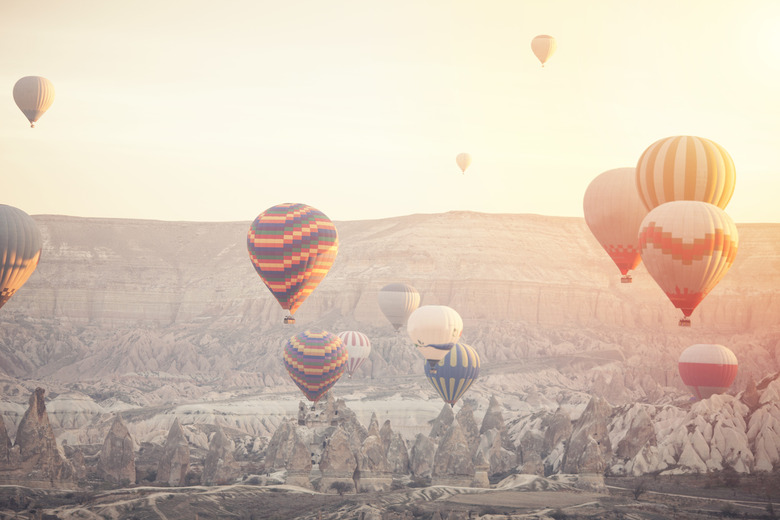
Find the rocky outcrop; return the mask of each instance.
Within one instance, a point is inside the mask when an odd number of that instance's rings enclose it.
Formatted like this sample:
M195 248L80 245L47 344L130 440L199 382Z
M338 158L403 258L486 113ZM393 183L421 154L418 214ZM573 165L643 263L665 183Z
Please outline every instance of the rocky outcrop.
M611 444L608 434L608 420L612 411L611 407L602 397L592 397L585 410L573 427L563 462L563 473L588 473L603 474L612 454Z
M381 437L378 435L369 435L365 440L359 454L360 486L359 491L378 491L390 489L392 482L392 477L382 441ZM377 430L374 428L369 428L369 432Z
M452 424L455 418L452 408L449 404L445 404L436 419L433 421L429 437L432 441L437 442L444 436L446 432Z
M117 415L105 439L98 458L98 474L104 479L115 483L136 484L136 472L134 443L129 431L119 415Z
M473 409L469 403L464 403L457 414L456 419L459 423L473 455L476 451L480 441L480 434L479 429L474 418Z
M566 446L572 433L572 422L567 412L559 408L554 414L545 417L542 422L542 431L544 431L544 435L542 451L542 458L544 462L544 474L548 475L556 473L560 471L566 449Z
M186 476L189 470L190 458L189 444L177 417L174 421L170 429L165 443L163 446L162 454L158 465L156 482L173 486L180 486L186 483Z
M4 421L3 416L0 414L0 468L10 467L12 448L12 444L7 432Z
M433 484L463 485L467 486L474 480L475 470L469 446L464 434L457 421L453 421L452 425L446 431L435 453L432 475Z
M8 464L5 469L9 470L6 476L19 482L23 481L54 484L72 479L73 469L71 465L66 459L64 453L57 443L47 415L44 397L46 391L42 388L36 388L29 400L29 405L17 429L15 442L8 459Z
M524 474L532 474L542 476L545 474L542 456L544 445L544 438L539 433L532 431L528 431L521 439L519 445L519 457L522 464L520 472Z
M321 474L321 479L320 490L326 492L331 489L331 485L335 482L342 482L353 486L353 478L357 464L357 459L351 448L349 436L348 432L341 427L337 427L334 432L328 440L319 463L319 467Z
M496 429L491 429L480 435L480 443L477 449L481 452L483 457L489 464L489 476L508 474L517 464L517 457L516 453L503 447L502 442L502 436L500 430Z
M388 470L395 475L405 475L409 474L410 468L410 462L409 455L406 443L401 434L399 433L392 436L387 451L387 456Z
M410 451L410 472L413 477L419 479L427 479L431 478L433 471L434 461L436 453L436 446L434 442L424 434L418 434Z
M202 477L202 482L207 485L224 485L235 481L240 475L241 469L234 456L235 448L235 443L225 433L221 425L217 425L217 430L212 436L209 443L209 449L204 462Z

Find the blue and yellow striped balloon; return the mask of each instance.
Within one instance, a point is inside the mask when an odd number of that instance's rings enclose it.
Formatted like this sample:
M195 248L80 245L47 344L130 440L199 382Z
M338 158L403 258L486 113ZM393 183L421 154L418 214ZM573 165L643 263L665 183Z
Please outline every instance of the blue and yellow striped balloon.
M321 330L308 330L291 337L284 346L283 359L284 364L294 382L303 392L309 401L316 402L334 385L345 371L348 358L348 353L341 340L337 335Z
M480 360L476 351L470 346L464 343L457 343L439 363L435 365L436 372L432 374L430 365L425 362L425 372L426 376L443 400L453 406L469 388L478 376L480 367Z

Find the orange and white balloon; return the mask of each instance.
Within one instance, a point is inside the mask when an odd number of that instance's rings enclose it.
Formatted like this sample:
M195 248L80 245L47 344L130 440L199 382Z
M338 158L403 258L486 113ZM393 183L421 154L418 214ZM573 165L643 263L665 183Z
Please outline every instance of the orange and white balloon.
M648 272L672 302L685 315L679 325L690 325L689 317L697 306L720 281L734 262L738 247L738 233L734 222L723 210L709 203L694 201L676 201L663 204L650 211L642 222L639 232L639 244L642 260Z
M637 232L648 211L639 197L636 188L635 167L608 170L597 176L589 185L584 195L583 208L586 223L595 237L616 265L623 276L621 282L630 283L632 278L627 272L636 268L641 261Z
M456 156L456 163L463 173L467 170L472 161L470 154L466 153L461 153Z
M674 136L658 140L645 150L638 161L636 169L636 182L640 197L648 210L667 202L685 200L707 202L724 210L732 196L735 185L735 167L731 156L722 146L708 139L691 136Z
M679 359L678 368L682 381L698 399L706 399L713 395L726 392L733 382L737 374L738 368L737 358L731 350L722 345L716 344L696 344L690 346L683 351Z
M532 51L542 64L542 68L546 62L547 62L557 49L557 43L554 37L547 35L538 35L532 39L531 44Z

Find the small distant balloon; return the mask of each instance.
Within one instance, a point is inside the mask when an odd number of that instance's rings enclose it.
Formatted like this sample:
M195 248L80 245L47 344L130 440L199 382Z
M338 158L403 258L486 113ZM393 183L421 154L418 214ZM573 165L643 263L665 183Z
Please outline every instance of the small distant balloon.
M355 331L344 331L337 334L348 353L348 358L346 366L346 371L350 379L355 372L363 364L370 354L371 348L371 343L368 337L363 333Z
M6 205L0 205L0 308L4 305L24 284L36 269L40 258L42 246L42 236L34 220L25 212L15 207Z
M413 286L403 283L392 283L385 286L379 291L378 298L378 302L381 310L386 317L390 322L396 331L405 325L408 318L419 306L420 302L420 294Z
M557 49L557 44L555 38L549 35L538 35L532 39L531 46L533 52L542 64L542 68L546 62L547 62Z
M461 153L456 156L456 162L458 166L462 171L462 173L465 173L472 161L470 154L466 153Z
M30 126L34 128L35 124L53 103L55 95L54 87L51 81L43 77L37 76L27 76L18 80L14 86L13 91L13 96L17 105L30 122Z

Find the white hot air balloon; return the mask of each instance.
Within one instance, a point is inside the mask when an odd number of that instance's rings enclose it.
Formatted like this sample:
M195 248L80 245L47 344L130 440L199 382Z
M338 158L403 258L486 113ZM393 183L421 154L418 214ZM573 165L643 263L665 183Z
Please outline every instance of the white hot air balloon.
M17 105L30 122L32 128L38 120L48 109L52 105L55 95L54 87L51 81L45 78L38 76L27 76L18 80L14 86L13 91L13 96Z
M418 350L428 362L432 372L435 372L435 365L446 356L449 351L459 339L462 333L463 325L462 319L456 311L448 306L438 305L428 305L420 307L409 316L407 327L408 333Z
M597 176L589 185L584 195L583 208L586 223L595 237L616 265L623 276L620 282L631 283L631 277L628 271L635 269L641 261L637 232L648 211L640 198L636 188L635 167L608 170Z
M346 371L350 379L354 373L364 362L369 356L371 349L371 344L369 338L363 333L355 331L345 331L339 333L338 337L342 340L342 344L346 347L348 354L348 358L346 366Z
M472 161L470 154L466 153L461 153L456 156L456 162L458 166L464 174L470 165Z
M379 306L383 313L397 331L404 326L409 316L419 307L420 301L420 294L413 286L402 283L392 283L385 286L379 291L378 298Z
M542 64L542 68L546 62L547 62L557 49L557 43L554 37L547 35L538 35L532 39L531 46L533 52Z

